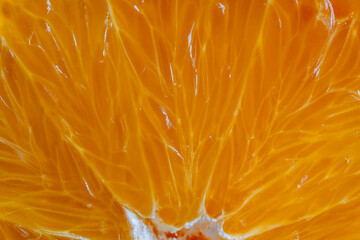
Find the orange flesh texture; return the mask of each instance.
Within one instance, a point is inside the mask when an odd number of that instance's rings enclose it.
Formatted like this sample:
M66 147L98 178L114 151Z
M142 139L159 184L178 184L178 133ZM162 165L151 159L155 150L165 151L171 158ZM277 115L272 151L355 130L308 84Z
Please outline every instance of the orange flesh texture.
M164 224L180 227L205 213L210 217L222 219L224 233L256 239L358 239L360 226L360 38L360 5L356 1L304 0L177 1L53 0L2 0L0 18L1 36L0 59L0 217L4 234L17 234L23 226L29 234L43 233L43 239L53 239L62 232L93 239L131 239L130 226L123 207L128 208L144 218L154 217ZM27 238L20 234L12 239Z

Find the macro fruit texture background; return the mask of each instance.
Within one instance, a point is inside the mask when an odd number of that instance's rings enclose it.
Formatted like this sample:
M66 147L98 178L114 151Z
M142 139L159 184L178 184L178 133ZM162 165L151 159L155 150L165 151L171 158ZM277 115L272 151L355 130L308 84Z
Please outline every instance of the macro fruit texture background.
M208 0L0 0L0 71L0 239L257 239L360 239L360 15L360 1L342 0Z

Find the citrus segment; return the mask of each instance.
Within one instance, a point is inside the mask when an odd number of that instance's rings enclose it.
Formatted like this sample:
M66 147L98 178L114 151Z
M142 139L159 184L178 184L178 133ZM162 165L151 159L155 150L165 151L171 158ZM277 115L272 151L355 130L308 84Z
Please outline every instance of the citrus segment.
M321 0L187 1L98 1L92 0L58 1L2 0L0 4L1 69L0 94L0 228L4 238L27 238L54 239L59 237L98 239L174 238L193 239L219 238L279 239L356 238L359 219L359 163L360 151L359 6L355 1Z

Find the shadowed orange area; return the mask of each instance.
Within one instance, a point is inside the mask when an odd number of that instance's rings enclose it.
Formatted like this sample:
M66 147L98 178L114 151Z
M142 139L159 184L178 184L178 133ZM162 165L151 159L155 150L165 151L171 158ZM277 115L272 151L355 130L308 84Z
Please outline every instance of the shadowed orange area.
M0 235L6 239L145 239L151 238L206 239L246 238L251 239L359 239L360 217L360 53L360 3L348 0L218 0L214 1L122 0L0 0Z

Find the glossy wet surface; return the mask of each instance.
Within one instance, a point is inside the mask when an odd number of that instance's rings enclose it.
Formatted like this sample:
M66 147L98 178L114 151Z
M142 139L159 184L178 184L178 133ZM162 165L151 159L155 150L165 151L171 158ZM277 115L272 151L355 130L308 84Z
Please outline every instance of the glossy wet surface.
M358 239L360 226L360 77L359 5L356 1L324 0L183 1L149 0L129 1L69 0L1 0L0 125L0 236L6 239L67 239L124 239L167 238L192 239L230 237L256 239Z

